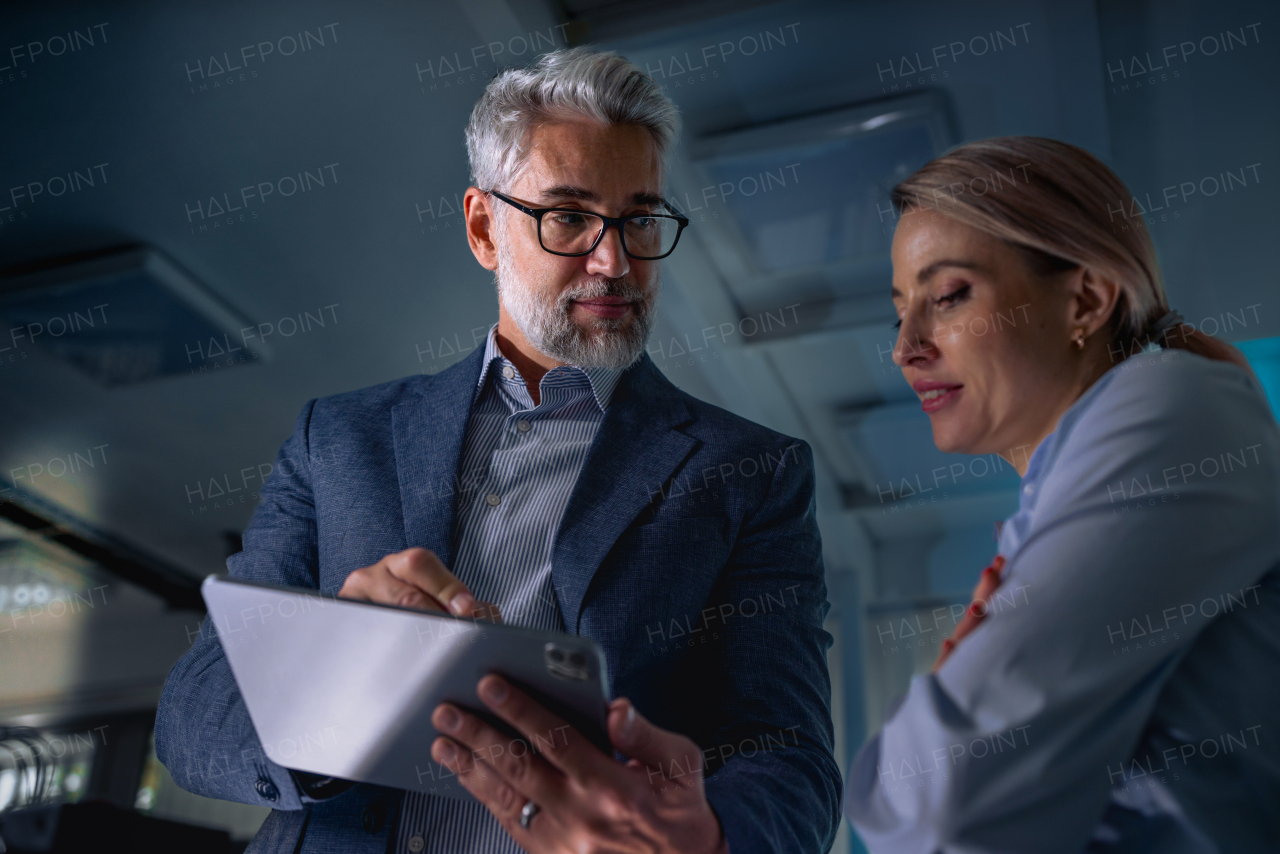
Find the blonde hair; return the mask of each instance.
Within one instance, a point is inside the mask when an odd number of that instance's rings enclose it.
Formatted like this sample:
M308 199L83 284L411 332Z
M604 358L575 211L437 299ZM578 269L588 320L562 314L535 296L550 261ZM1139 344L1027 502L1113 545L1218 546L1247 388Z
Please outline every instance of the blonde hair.
M1249 367L1246 358L1234 346L1194 329L1189 323L1162 321L1170 312L1154 245L1142 221L1131 222L1124 213L1131 196L1121 179L1094 155L1081 148L1058 140L1031 136L994 137L961 145L929 162L892 189L895 206L905 215L913 209L932 209L1007 242L1019 250L1039 276L1083 266L1120 285L1121 294L1109 326L1113 359L1117 348L1124 357L1152 342Z

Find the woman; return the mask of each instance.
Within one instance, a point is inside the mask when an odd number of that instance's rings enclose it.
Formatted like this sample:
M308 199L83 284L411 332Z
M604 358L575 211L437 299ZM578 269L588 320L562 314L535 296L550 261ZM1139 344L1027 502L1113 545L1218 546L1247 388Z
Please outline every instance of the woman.
M1019 511L1001 526L998 555L979 583L970 614L945 646L933 673L916 677L882 729L863 746L847 779L846 813L873 852L1280 852L1280 434L1255 378L1237 349L1196 332L1168 307L1152 242L1140 221L1122 217L1130 193L1107 167L1081 148L1042 138L1008 137L967 144L935 160L894 189L899 218L892 248L893 298L901 325L894 359L923 402L939 450L971 454L1001 453L1023 476ZM1004 588L1019 592L1001 607L986 607Z

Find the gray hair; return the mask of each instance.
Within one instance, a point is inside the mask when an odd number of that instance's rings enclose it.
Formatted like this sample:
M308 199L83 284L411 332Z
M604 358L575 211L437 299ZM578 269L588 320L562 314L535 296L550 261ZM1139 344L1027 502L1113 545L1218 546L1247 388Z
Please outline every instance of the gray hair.
M506 188L517 176L528 157L527 135L535 125L570 118L587 118L605 124L632 124L647 128L654 138L661 163L665 164L680 129L679 111L655 81L622 56L585 47L579 47L546 53L532 67L503 70L490 82L474 108L465 132L473 182L483 190Z

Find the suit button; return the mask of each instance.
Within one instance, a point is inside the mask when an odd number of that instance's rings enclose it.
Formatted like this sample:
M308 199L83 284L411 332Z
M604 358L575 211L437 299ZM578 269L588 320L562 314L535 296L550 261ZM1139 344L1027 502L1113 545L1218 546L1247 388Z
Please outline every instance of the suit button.
M413 854L417 854L425 848L425 841L423 837L418 835L415 835L408 840L407 845L409 851Z
M362 810L361 817L362 827L371 834L375 834L379 833L383 826L386 815L386 805L380 801L369 804Z
M275 802L279 796L278 788L268 778L259 778L255 783L255 789L260 796L269 801Z

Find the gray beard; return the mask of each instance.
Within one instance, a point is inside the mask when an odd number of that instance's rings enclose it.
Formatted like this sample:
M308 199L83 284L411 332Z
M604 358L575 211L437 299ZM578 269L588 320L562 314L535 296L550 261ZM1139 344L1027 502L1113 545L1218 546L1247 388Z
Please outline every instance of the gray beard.
M541 353L564 363L584 368L626 369L641 358L653 325L654 308L661 287L660 276L656 276L649 294L627 278L616 279L600 278L566 288L550 299L535 282L524 279L514 263L506 239L500 239L498 246L498 264L495 281L500 301L530 344ZM622 297L631 302L633 311L624 318L592 318L592 330L582 329L570 316L572 300L606 297Z

